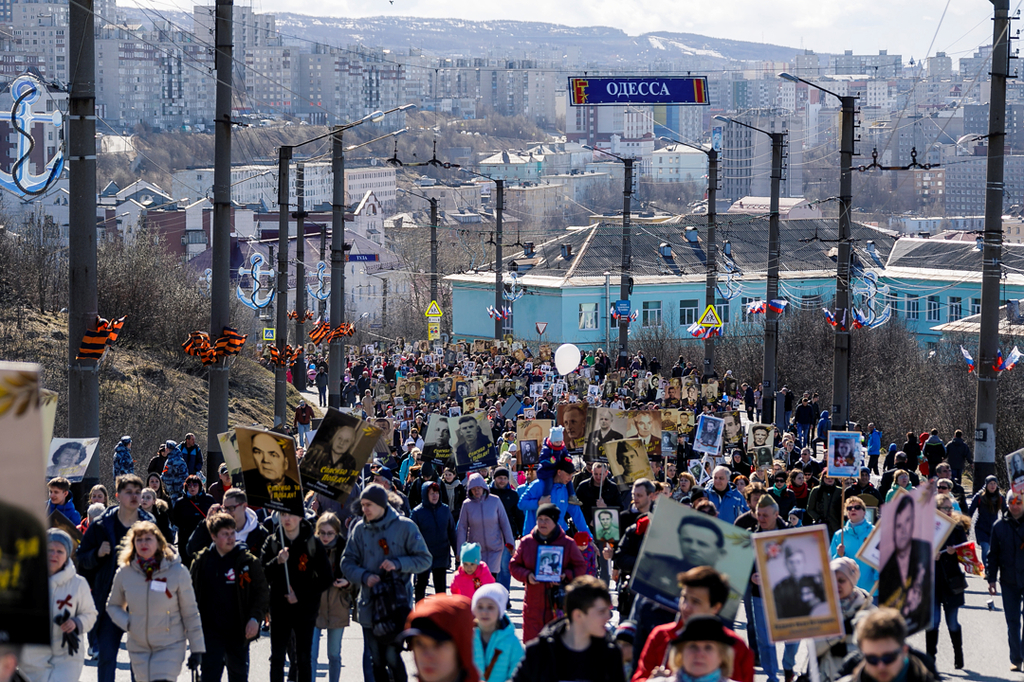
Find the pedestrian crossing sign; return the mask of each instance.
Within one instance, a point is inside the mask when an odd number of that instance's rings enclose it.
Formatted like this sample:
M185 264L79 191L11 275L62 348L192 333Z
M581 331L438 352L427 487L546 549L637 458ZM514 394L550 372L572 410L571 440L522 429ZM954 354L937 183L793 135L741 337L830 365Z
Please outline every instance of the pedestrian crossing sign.
M709 328L720 328L724 325L713 304L709 304L699 319L698 324L700 327Z
M425 317L441 317L443 314L436 300L432 300L427 309L425 313Z

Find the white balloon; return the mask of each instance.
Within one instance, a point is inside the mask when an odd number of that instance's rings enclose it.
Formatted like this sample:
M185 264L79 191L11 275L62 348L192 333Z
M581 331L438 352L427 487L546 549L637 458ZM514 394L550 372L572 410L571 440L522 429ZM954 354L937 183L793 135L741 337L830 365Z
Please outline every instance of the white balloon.
M562 375L566 375L572 372L579 366L581 359L581 352L574 344L562 344L555 352L554 360L557 371Z

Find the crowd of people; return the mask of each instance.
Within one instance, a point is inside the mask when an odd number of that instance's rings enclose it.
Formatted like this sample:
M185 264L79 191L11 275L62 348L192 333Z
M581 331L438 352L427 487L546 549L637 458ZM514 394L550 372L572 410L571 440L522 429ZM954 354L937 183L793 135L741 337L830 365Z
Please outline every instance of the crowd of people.
M580 435L570 423L551 428L535 465L524 465L516 438L518 420L558 418L558 406L588 401L592 407L651 410L672 406L699 415L726 410L744 413L750 422L761 418L760 388L726 377L703 376L681 357L671 368L637 354L616 371L601 350L585 356L576 383L560 395L528 388L548 379L539 359L534 363L485 352L459 359L460 367L422 354L367 353L352 358L342 395L349 410L383 429L382 441L346 503L309 491L304 516L251 508L246 493L222 464L212 485L204 479L204 455L193 434L164 444L143 468L126 435L116 447L114 497L101 485L89 491L87 504L75 505L67 479L50 479L47 512L60 512L82 533L80 542L55 527L47 535L53 622L53 645L21 651L20 674L30 681L78 680L87 655L96 660L98 682L114 682L119 648L126 634L133 678L141 682L175 681L186 664L205 682L248 679L250 643L269 632L271 682L312 682L324 638L329 681L340 680L342 638L354 619L363 633L362 675L366 682L406 682L403 646L411 650L420 682L590 681L619 682L666 678L687 682L752 681L757 667L773 682L798 679L795 642L778 647L769 637L757 569L746 584L736 585L711 565L698 565L670 577L680 590L675 610L632 591L629 579L645 569L642 545L658 500L668 498L754 534L810 525L826 527L846 634L812 641L819 680L927 681L939 679L935 663L943 617L957 668L966 666L959 615L967 582L955 551L974 532L992 595L1001 589L1013 670L1022 670L1021 607L1024 588L1024 497L1001 491L994 475L969 497L961 484L973 458L959 431L946 443L935 429L882 450L882 434L870 423L863 432L868 459L856 479L830 479L821 449L833 424L813 394L785 394L785 420L777 429L766 463L745 439L723 449L715 466L693 471L692 433L681 418L676 436L649 460L651 474L626 484L611 474L608 463L572 450ZM905 614L877 602L877 569L858 556L883 505L918 486L934 486L936 506L956 522L935 560L933 627L926 632L926 651L910 649ZM424 455L428 416L462 405L454 384L433 403L423 394L394 399L393 388L402 377L455 377L468 358L488 381L525 381L527 388L512 411L506 393L478 396L491 428L497 464L468 472ZM701 391L695 403L670 398L671 379L686 377L719 385L717 392ZM721 615L731 589L742 594L747 630L741 637ZM300 458L314 422L304 401L295 412ZM512 579L523 586L521 633L510 619ZM0 681L8 668L12 652L0 646ZM327 373L313 362L314 378Z

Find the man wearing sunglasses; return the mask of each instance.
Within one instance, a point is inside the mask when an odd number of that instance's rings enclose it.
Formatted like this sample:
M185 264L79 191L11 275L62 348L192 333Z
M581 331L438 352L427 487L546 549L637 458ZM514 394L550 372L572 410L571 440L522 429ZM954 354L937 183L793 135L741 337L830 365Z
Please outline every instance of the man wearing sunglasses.
M906 644L907 628L905 621L896 609L882 608L872 612L858 624L856 631L857 643L861 653L861 661L848 679L852 682L892 682L898 679L904 682L933 682L939 679L936 673Z

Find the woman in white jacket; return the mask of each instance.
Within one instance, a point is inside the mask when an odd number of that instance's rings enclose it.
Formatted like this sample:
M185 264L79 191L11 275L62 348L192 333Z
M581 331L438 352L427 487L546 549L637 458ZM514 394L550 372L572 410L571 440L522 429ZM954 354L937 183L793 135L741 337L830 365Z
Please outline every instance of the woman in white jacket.
M85 648L84 636L95 624L98 614L88 583L84 578L78 575L71 559L73 548L72 538L63 530L51 529L47 532L49 585L51 610L51 646L34 645L25 647L20 665L21 672L31 682L62 682L79 679L84 666Z
M177 680L184 662L187 637L192 653L189 659L189 668L198 669L205 647L201 621L189 572L183 566L174 550L166 541L156 525L150 522L138 521L130 528L124 539L118 562L120 567L114 577L106 608L113 623L128 633L127 648L136 682L155 682Z

